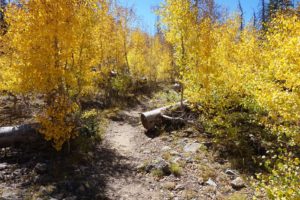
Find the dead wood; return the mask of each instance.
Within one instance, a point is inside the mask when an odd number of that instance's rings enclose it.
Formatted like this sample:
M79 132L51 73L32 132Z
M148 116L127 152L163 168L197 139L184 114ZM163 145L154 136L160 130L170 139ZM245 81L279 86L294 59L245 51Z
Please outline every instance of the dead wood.
M4 127L0 127L0 148L3 148L12 146L16 144L23 143L30 143L39 140L41 137L37 130L38 130L38 124L24 124L26 125L14 126Z

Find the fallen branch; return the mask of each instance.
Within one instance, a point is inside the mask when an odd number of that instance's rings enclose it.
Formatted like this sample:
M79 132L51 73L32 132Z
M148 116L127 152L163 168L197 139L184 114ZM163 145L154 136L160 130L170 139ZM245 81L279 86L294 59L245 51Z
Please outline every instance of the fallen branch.
M3 148L15 145L15 144L24 143L29 143L34 142L40 139L41 137L37 130L38 130L38 124L28 124L24 125L7 127L0 127L0 148Z

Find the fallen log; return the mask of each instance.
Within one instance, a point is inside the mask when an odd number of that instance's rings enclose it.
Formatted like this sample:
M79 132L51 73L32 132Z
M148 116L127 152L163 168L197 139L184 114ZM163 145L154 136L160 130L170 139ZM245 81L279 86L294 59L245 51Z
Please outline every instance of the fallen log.
M166 115L163 113L169 109L174 108L174 109L179 107L180 105L181 107L181 102L179 103L175 103L177 104L163 107L157 109L142 113L141 116L141 121L145 129L149 130L154 128L155 126L160 124L163 118L166 118ZM185 104L188 101L184 101Z
M16 144L25 143L29 143L37 141L37 140L41 139L41 137L37 130L38 130L38 124L25 124L25 125L6 127L0 127L0 148L4 148L12 146Z

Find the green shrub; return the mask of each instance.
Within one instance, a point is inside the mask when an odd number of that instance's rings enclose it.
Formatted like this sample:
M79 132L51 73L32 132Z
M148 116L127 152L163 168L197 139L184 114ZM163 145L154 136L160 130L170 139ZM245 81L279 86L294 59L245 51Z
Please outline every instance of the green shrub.
M266 175L264 174L258 174L259 183L255 184L256 190L256 199L262 198L260 197L266 194L269 199L276 200L278 199L296 200L300 199L300 163L299 158L295 158L290 154L286 154L284 155L276 156L276 154L273 158L265 160L265 166L269 171L270 173Z
M171 163L170 168L171 173L176 176L180 176L182 173L182 169L179 164L175 163Z

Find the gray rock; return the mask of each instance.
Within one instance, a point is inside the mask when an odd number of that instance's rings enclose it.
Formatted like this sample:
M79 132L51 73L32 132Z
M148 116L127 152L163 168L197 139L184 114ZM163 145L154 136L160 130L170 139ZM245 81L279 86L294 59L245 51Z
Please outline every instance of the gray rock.
M92 152L88 152L88 156L90 157L94 157L94 153Z
M180 139L177 143L179 146L183 146L183 147L187 144L189 140L186 138L182 138L184 139Z
M155 169L163 171L165 175L167 175L171 174L170 167L169 168L169 163L164 160L165 159L159 159L161 160L157 160L159 161L155 163L154 166Z
M245 183L242 178L238 177L232 181L231 184L232 187L237 190L241 189L245 187Z
M22 170L20 169L16 169L13 173L14 176L17 176L22 175Z
M3 170L7 168L8 166L8 164L6 163L0 163L0 170Z
M146 167L145 164L141 163L143 164L140 164L135 168L139 171L144 171Z
M201 146L201 144L199 143L190 143L186 145L185 144L184 151L187 152L196 153L199 149Z
M208 179L210 180L206 181L206 184L212 186L217 187L217 185L212 179Z
M165 175L169 175L171 174L170 167L169 163L163 159L159 159L157 160L152 163L151 163L145 167L145 171L149 173L150 172L153 170L161 170Z
M194 129L190 127L191 128L189 128L183 131L186 133L189 134L192 134L196 131Z
M34 168L36 172L36 173L41 174L45 174L47 172L48 168L46 164L44 163L40 163L36 164L35 168Z
M180 191L185 189L185 186L181 184L180 184L176 186L175 189L175 190Z
M39 188L39 193L43 195L47 194L48 193L46 187L42 186Z
M193 163L194 161L193 157L190 157L186 158L186 163Z

